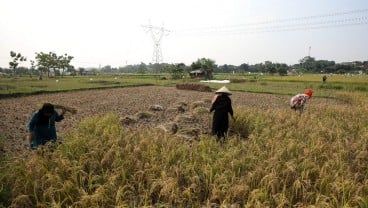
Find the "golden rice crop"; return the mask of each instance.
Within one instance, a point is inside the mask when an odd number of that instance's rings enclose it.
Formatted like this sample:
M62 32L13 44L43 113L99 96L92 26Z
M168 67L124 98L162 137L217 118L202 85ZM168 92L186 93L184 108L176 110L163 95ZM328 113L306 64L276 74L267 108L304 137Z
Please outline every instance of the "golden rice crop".
M255 108L235 108L236 118L231 124L230 138L224 143L219 143L211 136L201 135L198 140L188 143L171 134L152 128L135 131L122 128L117 115L111 114L90 118L81 122L76 130L64 135L65 141L52 150L45 148L31 153L28 158L2 161L0 179L1 183L0 198L3 206L66 207L199 207L203 206L248 207L367 207L368 203L368 114L367 99L360 94L346 93L344 99L351 100L344 106L332 106L310 102L303 113L299 114L287 109L262 110Z

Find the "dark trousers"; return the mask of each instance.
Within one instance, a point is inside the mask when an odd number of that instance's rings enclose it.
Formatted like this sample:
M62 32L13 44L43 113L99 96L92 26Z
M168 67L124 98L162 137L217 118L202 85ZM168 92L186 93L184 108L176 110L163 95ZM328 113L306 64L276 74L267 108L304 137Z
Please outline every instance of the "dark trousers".
M228 119L229 120L227 112L223 112L219 111L214 113L212 129L212 134L217 136L217 138L218 142L221 138L226 139L227 132L228 130L229 123Z

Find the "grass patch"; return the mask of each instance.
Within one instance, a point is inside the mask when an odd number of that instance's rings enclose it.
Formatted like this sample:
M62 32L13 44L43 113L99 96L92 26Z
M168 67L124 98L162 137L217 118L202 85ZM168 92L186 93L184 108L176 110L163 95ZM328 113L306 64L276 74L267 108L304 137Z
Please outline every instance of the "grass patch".
M0 90L11 90L17 88L15 86L7 85L0 85Z
M269 84L266 82L261 82L260 85L265 86Z
M318 88L321 89L329 89L340 90L345 88L341 85L338 85L329 84L325 85L319 85Z
M364 92L368 91L368 87L364 86L358 86L353 89L356 91L364 91Z
M159 80L152 76L147 76L143 77L139 76L95 76L91 77L78 76L74 77L52 78L44 78L43 80L39 80L36 78L23 77L13 78L0 78L1 83L0 94L0 98L13 97L36 94L49 93L62 92L82 90L116 88L119 87L146 86L156 85L169 86L174 86L176 85L167 80Z
M223 84L209 83L205 86L196 79L170 80L162 80L161 76L166 76L169 74L158 74L154 75L148 74L123 74L119 75L112 75L82 76L57 78L44 78L44 80L38 80L37 77L32 78L26 77L9 78L5 77L0 77L0 98L12 97L36 94L95 89L104 89L120 87L141 86L151 86L149 85L174 87L176 85L178 89L195 90L208 92L212 89L217 89L223 86ZM293 95L304 92L308 88L315 90L314 97L336 97L336 92L351 91L357 91L366 92L368 88L368 76L359 76L349 77L336 75L328 77L328 84L322 84L321 76L317 75L289 76L276 76L232 74L216 74L215 79L225 79L234 80L226 86L232 91L264 93L287 95Z
M90 81L94 84L101 85L118 85L122 83L115 81L98 80L95 80L97 81Z

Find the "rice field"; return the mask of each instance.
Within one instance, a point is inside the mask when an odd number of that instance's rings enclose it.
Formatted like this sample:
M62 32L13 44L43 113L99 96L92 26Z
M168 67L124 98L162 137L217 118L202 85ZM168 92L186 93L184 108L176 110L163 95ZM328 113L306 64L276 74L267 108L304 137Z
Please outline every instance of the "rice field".
M368 207L368 92L356 90L331 89L334 99L312 98L303 114L298 114L287 107L288 96L282 95L255 94L238 91L232 97L236 120L231 120L229 136L225 142L219 144L211 135L201 134L195 139L189 139L149 126L140 126L139 130L122 125L119 113L115 111L102 113L94 116L86 116L77 121L74 127L63 133L63 143L46 147L12 159L4 158L1 163L0 180L0 206L21 207ZM196 98L188 97L190 105L201 98L210 99L213 94L200 92ZM188 91L175 91L177 97ZM243 93L253 97L242 97ZM178 100L170 100L171 105ZM5 137L0 140L7 142Z

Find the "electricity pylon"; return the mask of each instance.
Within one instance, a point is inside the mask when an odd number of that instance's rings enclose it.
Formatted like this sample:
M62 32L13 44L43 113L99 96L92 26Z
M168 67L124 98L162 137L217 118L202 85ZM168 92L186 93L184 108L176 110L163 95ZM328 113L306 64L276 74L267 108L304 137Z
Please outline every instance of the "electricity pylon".
M154 48L152 60L155 63L159 63L163 61L163 59L161 47L161 42L164 35L167 35L171 32L163 27L160 27L152 26L150 22L149 25L142 25L143 28L146 29L146 32L150 32L151 34L152 39L154 43Z

